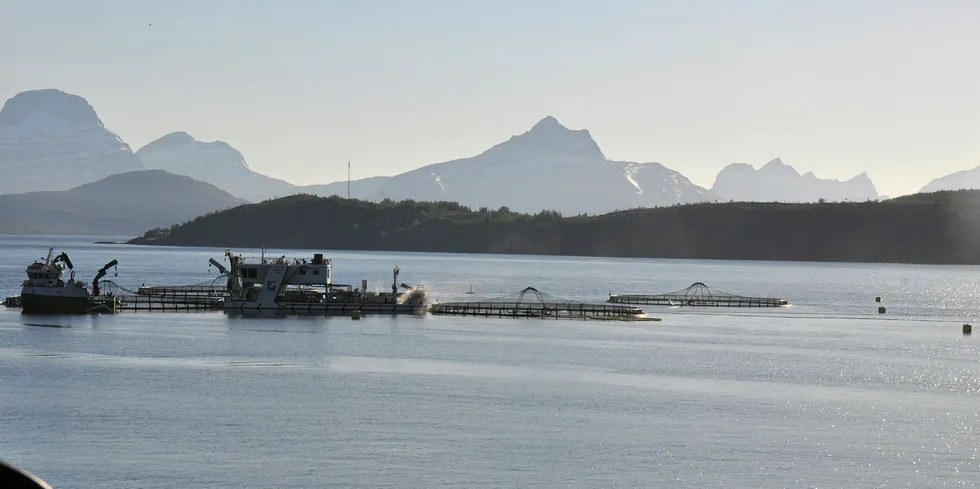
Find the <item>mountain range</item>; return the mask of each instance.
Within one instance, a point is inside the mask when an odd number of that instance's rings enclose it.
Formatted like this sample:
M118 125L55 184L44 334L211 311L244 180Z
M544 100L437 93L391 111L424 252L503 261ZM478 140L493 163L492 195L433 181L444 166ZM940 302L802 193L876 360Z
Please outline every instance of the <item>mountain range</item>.
M550 116L541 120L525 133L517 135L475 156L426 166L393 177L373 180L369 186L364 182L357 182L372 192L362 197L374 201L384 200L453 201L470 207L507 208L519 212L537 212L543 210L556 210L566 214L602 213L620 209L661 206L714 200L718 198L705 189L694 184L681 174L658 163L639 163L612 161L606 158L587 130L570 130Z
M17 194L0 195L0 234L66 234L116 236L137 235L149 229L177 224L210 212L231 208L247 203L212 185L181 175L174 175L161 170L144 170L117 174L64 191L39 191Z
M684 176L657 163L609 162L586 130L570 131L552 117L546 117L523 134L515 136L474 157L434 164L391 177L373 177L350 182L351 197L375 201L385 200L454 201L473 207L508 207L520 212L535 212L546 209L570 213L598 213L627 208L659 206L713 200L714 196L704 188L694 185ZM224 142L202 142L183 132L176 132L148 144L136 152L147 167L161 169L214 184L241 198L256 201L297 193L347 196L348 181L300 187L259 174L249 169L242 154Z
M980 166L974 168L953 173L933 180L921 189L919 193L926 193L947 190L974 189L980 189Z
M802 175L777 157L757 170L750 165L743 163L735 163L727 166L720 171L711 190L718 195L724 196L725 200L765 202L815 202L822 199L828 201L862 201L879 199L879 195L874 185L866 173L862 173L844 182L834 179L820 179L811 172Z
M299 192L298 187L290 183L255 172L249 168L242 153L224 142L219 141L209 142L198 141L185 132L174 132L149 143L135 152L147 169L161 169L176 174L185 175L200 181L215 185L238 197L251 201L259 201L279 196L287 196Z
M223 141L204 142L183 131L169 133L134 152L120 137L105 127L92 106L82 97L55 89L25 91L9 99L0 111L0 194L40 191L63 191L116 174L155 169L214 185L238 199L253 202L299 193L347 196L349 186L351 197L374 201L408 199L423 201L456 201L470 207L507 208L521 212L556 210L565 214L602 213L614 210L713 201L861 201L881 198L867 174L862 173L846 181L819 178L811 173L802 174L777 158L757 169L745 163L734 163L721 170L710 190L695 184L679 172L656 162L627 162L607 159L587 129L571 130L549 115L526 130L474 156L424 166L395 176L381 176L319 185L299 186L251 170L242 153ZM980 186L980 167L936 180L922 190ZM23 215L7 214L4 222L26 222ZM147 179L162 178L160 173L149 173Z

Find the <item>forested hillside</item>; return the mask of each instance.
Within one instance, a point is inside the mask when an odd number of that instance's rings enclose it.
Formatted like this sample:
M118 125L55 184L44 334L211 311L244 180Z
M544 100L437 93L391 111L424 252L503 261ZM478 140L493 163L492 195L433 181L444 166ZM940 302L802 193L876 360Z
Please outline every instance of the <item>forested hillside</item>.
M917 195L881 202L793 204L771 203L710 203L625 211L595 216L564 217L550 212L528 215L510 212L505 208L472 210L454 203L434 203L409 201L372 203L335 197L294 196L214 213L168 229L156 229L130 242L135 244L413 251L540 254L596 256L678 258L980 264L980 191L959 191Z

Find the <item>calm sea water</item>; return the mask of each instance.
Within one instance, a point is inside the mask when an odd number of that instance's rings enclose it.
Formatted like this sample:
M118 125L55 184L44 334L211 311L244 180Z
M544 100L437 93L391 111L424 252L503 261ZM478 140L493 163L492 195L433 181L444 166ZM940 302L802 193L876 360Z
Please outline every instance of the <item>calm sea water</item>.
M557 297L603 301L609 292L668 292L698 281L728 292L789 298L793 307L773 310L698 311L649 307L662 323L617 323L425 317L246 319L215 313L125 314L89 317L30 317L0 308L0 457L34 471L58 489L120 488L527 487L910 487L973 486L980 478L976 457L980 446L980 338L961 335L962 322L980 321L980 267L959 267L526 257L433 254L325 252L335 260L335 281L386 287L394 264L401 268L400 281L426 284L433 300L480 298L511 294L529 284ZM88 280L107 260L119 259L118 275L108 277L121 285L198 283L217 277L206 264L223 250L154 248L91 244L93 238L0 238L0 296L17 293L25 265L54 246L69 253L81 278ZM269 254L312 255L312 251L269 250ZM888 314L877 315L874 297L881 296Z

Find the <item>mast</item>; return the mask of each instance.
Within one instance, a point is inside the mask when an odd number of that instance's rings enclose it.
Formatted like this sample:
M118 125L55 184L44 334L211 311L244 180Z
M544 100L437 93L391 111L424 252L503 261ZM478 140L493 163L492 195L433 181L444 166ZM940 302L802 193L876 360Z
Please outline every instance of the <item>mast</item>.
M350 199L350 161L348 161L348 166L347 185L347 199Z

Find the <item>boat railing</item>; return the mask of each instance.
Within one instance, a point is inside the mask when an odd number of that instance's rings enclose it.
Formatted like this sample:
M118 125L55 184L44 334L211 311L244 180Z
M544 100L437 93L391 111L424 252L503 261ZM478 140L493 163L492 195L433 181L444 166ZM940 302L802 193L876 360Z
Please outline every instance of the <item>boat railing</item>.
M250 256L237 256L240 265L272 265L276 264L299 265L314 265L312 258L295 258L287 257L281 261L281 257L273 258L265 258ZM325 258L319 265L331 265L333 260Z

